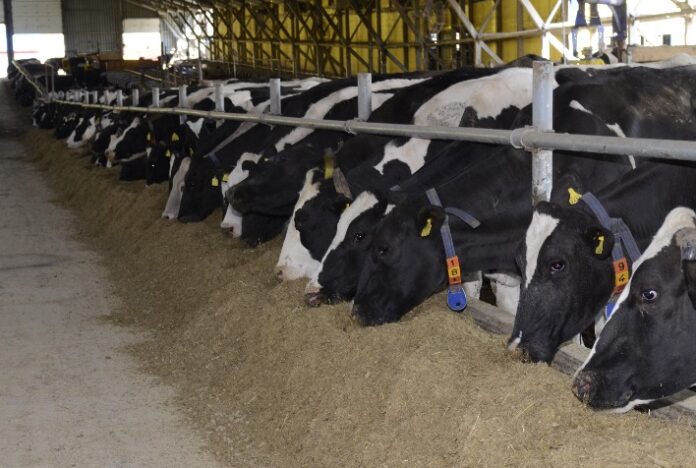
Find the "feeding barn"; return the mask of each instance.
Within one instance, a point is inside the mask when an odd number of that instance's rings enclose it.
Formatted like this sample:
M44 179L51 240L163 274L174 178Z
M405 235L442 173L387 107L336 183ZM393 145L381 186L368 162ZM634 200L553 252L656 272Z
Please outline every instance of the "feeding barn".
M696 0L3 0L0 12L0 420L0 465L11 467L86 466L151 467L505 467L696 466L696 294Z

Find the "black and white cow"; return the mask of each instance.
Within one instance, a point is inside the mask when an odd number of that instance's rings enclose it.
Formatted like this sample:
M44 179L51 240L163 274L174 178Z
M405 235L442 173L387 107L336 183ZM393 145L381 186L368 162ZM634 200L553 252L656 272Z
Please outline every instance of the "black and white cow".
M524 253L520 259L525 279L521 287L521 298L516 318L516 325L510 341L510 349L522 348L525 356L533 360L550 361L561 343L590 326L611 293L606 291L604 285L588 289L589 284L602 284L601 280L596 280L584 274L593 271L592 264L601 269L604 262L593 262L588 252L571 260L578 261L577 265L569 265L571 270L587 270L579 280L573 272L567 290L556 288L556 280L550 280L545 251L580 249L582 237L565 238L561 233L569 234L561 221L578 209L544 204L536 210L527 232ZM601 117L618 135L660 138L694 139L694 117L688 93L696 84L696 68L689 66L669 69L625 68L619 73L612 73L594 81L582 98L582 103L572 100L569 106L574 109ZM677 193L660 194L662 215L682 201L688 205L690 198L683 200L678 190L684 190L675 178L675 185L671 185ZM658 227L656 219L640 220L642 248L646 243ZM648 198L655 196L645 187L629 187ZM629 217L636 215L629 206L614 205ZM650 181L641 171L634 175L637 181ZM690 170L686 165L680 176L688 176ZM621 201L631 206L630 197ZM583 192L587 188L581 187L576 191ZM570 227L576 222L569 218ZM624 183L631 184L629 177ZM664 187L671 187L668 181Z
M615 280L611 251L615 241L614 234L602 226L585 203L570 204L573 200L569 199L566 204L540 203L535 208L518 261L523 278L519 305L509 349L521 349L526 357L534 361L550 362L561 344L593 325L612 295ZM640 249L645 248L667 213L676 206L696 207L696 193L691 188L696 181L696 169L689 164L669 163L644 164L595 194L611 217L621 217L630 229Z
M621 412L691 387L696 383L696 270L696 215L692 209L680 207L671 211L646 250L633 266L634 272L627 286L621 294L613 312L587 359L578 371L573 383L573 391L578 398L593 408Z
M275 155L258 162L251 175L231 190L232 208L243 214L242 230L241 237L252 243L269 240L281 233L284 223L276 223L276 218L286 221L290 217L301 190L304 176L308 170L321 164L325 158L333 158L333 151L339 148L350 136L340 132L322 130L296 129L277 141L272 150L287 147ZM327 112L322 117L331 120L348 120L357 116L357 87L352 85L326 97L326 111L322 107L320 100L307 112ZM393 96L393 91L411 83L423 81L423 78L397 78L376 81L372 84L372 108L377 109ZM261 215L269 217L270 224L265 227ZM254 216L252 222L248 215Z
M424 125L457 126L477 126L493 128L507 128L519 111L531 101L531 68L514 68L480 71L468 69L459 70L442 75L420 85L412 86L400 92L395 101L389 101L384 112L373 114L374 121L390 120L390 115L399 113L398 121ZM381 191L402 182L408 178L445 147L445 143L416 138L394 138L365 136L359 143L341 151L340 167L347 176L351 191L355 196L363 190ZM323 184L324 190L303 201L303 205L295 208L302 230L297 234L292 231L298 227L291 224L276 267L278 275L284 279L311 277L316 271L336 231L342 195L338 193L328 184ZM350 161L355 146L368 156L362 156L362 166ZM410 103L412 114L400 111L404 100L408 100L412 95L417 98ZM365 137L373 138L369 143Z
M199 162L207 155L215 150L218 160L223 162L223 165L233 165L226 162L229 158L234 163L237 157L236 148L263 143L268 130L266 126L249 123L243 123L228 121L213 130L213 126L204 126L204 120L193 119L188 121L185 131L177 149L171 152L176 155L170 168L170 175L172 182L180 167L179 163L185 158L190 159L182 168L188 172L190 167L196 167L196 162L192 163L192 158ZM283 82L281 89L285 89L287 93L282 96L283 102L300 92L307 91L328 80L311 78L309 79ZM176 219L179 215L185 187L181 186L172 187L162 217L169 219ZM252 92L246 93L244 85L228 86L222 91L233 94L239 92L250 98L252 105L262 99L264 91L262 84L258 83L256 88L252 88ZM251 107L249 111L261 113L269 107L271 101L265 100ZM203 190L202 199L207 195L204 185L193 182L190 186L195 192L195 187ZM190 216L192 221L198 218L198 214L184 213L183 216L186 221ZM186 179L187 173L185 173L176 178L183 184ZM204 171L199 167L196 171L199 175ZM212 180L212 175L205 183L210 184ZM245 136L247 143L239 139ZM189 208L194 206L194 202L189 204ZM191 198L196 198L200 194L196 194ZM219 176L224 178L224 173ZM226 99L232 95L228 94Z

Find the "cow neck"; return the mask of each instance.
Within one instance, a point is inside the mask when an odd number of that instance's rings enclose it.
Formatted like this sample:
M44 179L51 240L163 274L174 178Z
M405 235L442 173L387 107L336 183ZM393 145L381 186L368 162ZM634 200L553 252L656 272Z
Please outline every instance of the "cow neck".
M614 276L614 287L610 298L605 307L605 318L609 319L613 312L615 304L618 300L619 296L627 284L631 274L629 270L629 258L631 267L637 260L641 254L630 230L622 218L611 218L602 204L592 193L588 192L583 194L580 200L591 210L594 216L604 228L611 232L614 238L614 242L611 253ZM599 244L598 249L603 248L604 238L602 237ZM628 255L628 260L624 252L624 248Z
M449 225L449 218L450 214L456 216L466 223L472 228L476 228L481 224L472 216L463 210L459 209L445 208L445 218L440 228L440 232L444 247L448 278L447 301L448 306L452 311L460 312L466 308L467 304L466 294L463 287L461 277L461 270L459 264L459 260L455 250ZM431 204L442 208L442 204L435 188L431 188L426 191L426 195Z

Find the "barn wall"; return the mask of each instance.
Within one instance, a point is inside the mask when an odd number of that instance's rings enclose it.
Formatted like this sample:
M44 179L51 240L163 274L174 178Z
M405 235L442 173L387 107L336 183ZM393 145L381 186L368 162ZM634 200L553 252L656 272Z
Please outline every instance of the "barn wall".
M12 0L13 17L15 34L61 33L63 29L63 25L61 19L61 0Z
M411 2L384 0L359 0L359 5L373 5L361 18L350 0L322 0L316 3L268 3L263 7L244 1L241 7L232 7L224 12L217 11L213 52L214 58L231 61L234 54L239 62L255 69L335 76L353 75L364 71L393 73L403 71L448 69L474 62L474 46L470 42L457 45L458 37L462 40L467 36L466 31L458 17L445 1L415 0ZM537 28L530 15L523 9L518 16L518 0L501 0L500 6L489 22L485 32L503 32ZM539 37L488 42L489 46L505 61L513 60L522 54L541 54L542 41ZM477 29L482 25L495 0L459 0L460 5ZM556 0L533 0L533 4L544 20L548 17ZM407 19L400 13L400 5L411 4ZM551 47L550 58L559 59L561 54ZM492 62L491 58L483 51L483 64ZM381 50L374 36L379 36L386 50ZM324 13L320 16L314 7L319 5ZM561 21L560 8L553 21ZM437 34L437 42L430 42L431 34Z
M66 49L66 54L101 52L111 52L120 56L122 45L122 13L120 0L63 0L63 20Z

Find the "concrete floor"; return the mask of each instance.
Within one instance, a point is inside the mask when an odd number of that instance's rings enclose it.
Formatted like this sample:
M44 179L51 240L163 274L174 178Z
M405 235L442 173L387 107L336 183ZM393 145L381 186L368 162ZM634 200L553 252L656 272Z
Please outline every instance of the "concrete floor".
M183 467L216 466L211 457L201 450L203 442L169 403L174 391L138 370L138 362L123 352L123 348L144 338L99 319L109 312L118 299L109 295L110 286L97 256L78 241L71 213L50 202L54 195L47 189L41 174L24 158L29 150L19 139L30 124L28 114L18 111L7 91L5 82L0 82L0 467Z

